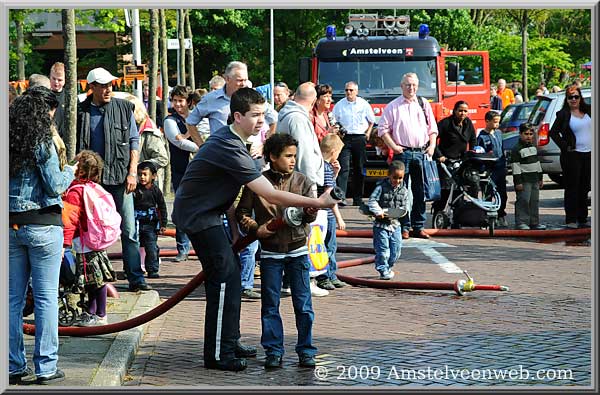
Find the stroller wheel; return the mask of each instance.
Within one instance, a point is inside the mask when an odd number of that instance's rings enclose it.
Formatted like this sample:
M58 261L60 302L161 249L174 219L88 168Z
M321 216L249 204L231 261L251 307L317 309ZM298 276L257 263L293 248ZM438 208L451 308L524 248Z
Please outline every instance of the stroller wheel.
M58 321L60 326L72 326L76 319L78 315L78 311L67 303L66 298L60 298L59 301L58 317Z
M440 211L436 211L433 215L432 222L432 227L435 229L447 229L450 224L449 218L448 217L444 212Z

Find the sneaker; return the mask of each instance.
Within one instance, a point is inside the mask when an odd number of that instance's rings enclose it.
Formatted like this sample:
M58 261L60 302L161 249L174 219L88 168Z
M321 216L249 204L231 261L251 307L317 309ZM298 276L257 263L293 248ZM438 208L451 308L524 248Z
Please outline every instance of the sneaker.
M391 270L388 270L380 275L380 279L383 280L390 280L394 278L395 274L395 272Z
M96 315L91 315L87 314L84 318L83 317L77 325L77 326L82 327L86 327L97 326L106 325L108 324L107 320L107 316L101 317L100 317Z
M329 295L329 291L322 289L318 287L315 281L311 281L310 283L310 287L311 295L317 297L325 296Z
M566 228L571 229L577 229L578 227L579 226L575 223L567 223L566 226Z
M506 219L506 217L499 217L497 221L497 227L500 228L507 228L508 226Z
M146 291L152 290L152 287L146 283L139 283L141 284L133 285L135 286L129 285L129 291L133 292Z
M516 225L515 229L520 230L530 230L530 227L526 224L519 224L517 225Z
M57 369L57 370L53 375L49 376L41 376L37 378L36 383L36 384L43 385L47 385L63 381L65 379L65 375L63 371L59 369Z
M291 288L287 287L288 288L281 288L281 297L287 297L291 296Z
M150 273L146 276L149 278L154 278L152 279L160 278L160 276L158 272L154 273Z
M188 260L188 254L178 253L174 260L174 262L182 262Z
M299 355L299 366L304 367L310 368L314 368L316 365L316 361L314 357L306 354L303 354Z
M331 284L333 284L335 288L342 288L348 285L348 284L336 278L335 280L331 280Z
M252 289L244 289L242 292L242 297L248 299L261 299L261 294L257 292L256 292Z
M325 280L317 281L317 286L322 289L329 290L335 290L336 287L335 287L329 279L327 279Z
M26 367L26 369L22 372L13 374L9 374L9 385L18 385L22 383L28 381L24 379L27 377L35 375L30 367Z
M546 226L542 224L536 224L534 225L530 225L530 229L535 230L546 230Z

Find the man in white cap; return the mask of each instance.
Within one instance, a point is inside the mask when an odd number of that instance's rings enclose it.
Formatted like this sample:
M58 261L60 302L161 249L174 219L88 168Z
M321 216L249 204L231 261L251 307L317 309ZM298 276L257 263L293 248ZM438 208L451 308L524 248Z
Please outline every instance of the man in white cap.
M146 283L141 266L139 243L135 227L134 207L132 192L136 189L139 140L139 135L134 116L134 104L129 101L112 97L112 82L118 78L103 68L95 68L88 73L87 82L93 93L78 105L77 118L77 152L87 149L97 152L104 159L104 167L101 184L113 197L122 220L121 225L121 239L124 271L127 276L130 291L146 291L152 289Z

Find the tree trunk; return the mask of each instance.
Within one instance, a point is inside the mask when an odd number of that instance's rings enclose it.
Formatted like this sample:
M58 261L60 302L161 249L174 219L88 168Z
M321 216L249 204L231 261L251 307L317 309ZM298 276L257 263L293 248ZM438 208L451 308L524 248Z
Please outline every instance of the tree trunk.
M188 51L187 49L188 55L188 68L187 66L188 74L188 79L189 83L188 84L192 90L195 90L195 83L194 60L194 50L193 45ZM192 40L192 32L189 17L190 9L185 14L185 21L186 35L188 39Z
M77 90L77 53L76 40L75 9L62 9L62 30L64 46L65 79L64 92L64 118L65 116L64 124L65 126L63 139L67 150L67 156L68 160L72 160L76 153L76 136L77 114Z
M159 50L158 42L160 33L158 27L158 9L149 9L150 17L150 23L152 44L151 47L151 58L149 70L149 82L148 105L148 111L150 118L156 122L156 99L157 81L158 59Z
M523 101L526 102L528 101L527 72L527 42L528 34L527 29L529 21L528 16L528 11L524 10L522 18L522 23L521 27L522 31L522 89L521 93L523 97Z
M179 44L180 49L179 52L180 74L180 80L182 85L186 86L186 80L185 45L184 39L185 37L185 28L184 30L185 23L185 19L186 11L183 9L178 10L179 14L178 34Z
M22 81L26 79L25 72L25 66L24 43L24 31L23 26L24 22L19 17L15 21L17 37L17 49L18 61L17 65L18 71L18 80Z
M166 23L165 10L161 9L159 12L160 26L160 43L161 63L162 91L163 114L167 117L168 106L169 84L168 79L167 46ZM162 189L166 197L171 195L171 169L170 164L166 166L165 171L164 184ZM165 139L165 143L169 157L169 163L170 161L170 152L167 139Z

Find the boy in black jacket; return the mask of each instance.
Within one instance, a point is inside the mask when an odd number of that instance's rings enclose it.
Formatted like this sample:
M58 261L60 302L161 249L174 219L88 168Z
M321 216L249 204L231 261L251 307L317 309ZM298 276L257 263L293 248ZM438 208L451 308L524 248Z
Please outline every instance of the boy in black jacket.
M148 274L148 278L159 278L159 248L157 244L158 233L163 234L166 229L167 223L167 209L163 194L156 184L153 181L156 176L157 170L154 164L148 161L143 161L138 166L138 174L139 180L134 195L134 204L136 223L138 230L138 236L140 243L140 247L144 247L145 251L145 266Z

